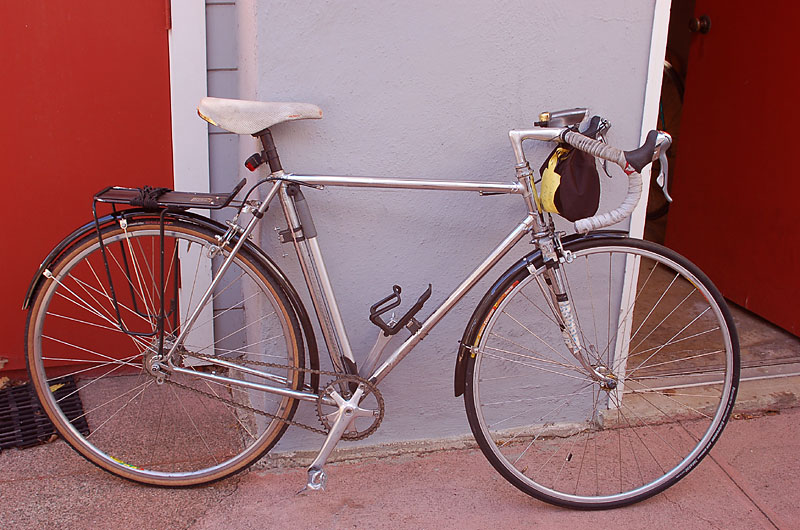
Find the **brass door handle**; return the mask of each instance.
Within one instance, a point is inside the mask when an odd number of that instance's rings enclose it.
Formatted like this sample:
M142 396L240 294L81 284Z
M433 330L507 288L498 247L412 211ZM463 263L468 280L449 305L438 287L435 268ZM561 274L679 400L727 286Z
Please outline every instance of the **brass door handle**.
M689 23L689 30L692 32L698 32L702 34L707 34L709 31L711 26L711 22L710 18L706 15L699 16L701 17L691 19Z

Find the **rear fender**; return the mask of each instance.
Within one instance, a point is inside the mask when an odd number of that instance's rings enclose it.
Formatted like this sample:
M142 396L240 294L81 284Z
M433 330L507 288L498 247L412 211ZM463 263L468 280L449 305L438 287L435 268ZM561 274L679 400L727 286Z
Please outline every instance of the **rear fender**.
M42 283L45 277L44 272L48 269L56 262L59 257L70 249L78 242L82 240L90 234L95 232L96 229L94 221L90 221L74 231L65 238L52 249L41 263L39 268L30 283L22 305L22 310L27 310L32 300ZM101 229L115 222L127 214L135 215L138 214L152 216L152 212L148 214L143 211L127 210L123 212L116 212L98 219Z
M278 280L279 284L283 289L300 323L308 352L310 369L319 370L318 348L311 321L300 297L285 275L266 253L259 247L249 242L245 242L246 248L261 259L263 264ZM92 221L75 230L54 247L42 262L31 282L24 298L22 309L27 310L36 294L41 287L45 278L44 272L52 267L59 258L84 239L96 234L96 224ZM98 220L101 229L118 222L122 218L136 220L152 219L158 221L160 214L137 209L130 209L106 215ZM176 212L169 215L174 218L203 227L219 234L225 234L227 227L211 219L189 212ZM319 374L311 374L311 385L315 393L319 388Z

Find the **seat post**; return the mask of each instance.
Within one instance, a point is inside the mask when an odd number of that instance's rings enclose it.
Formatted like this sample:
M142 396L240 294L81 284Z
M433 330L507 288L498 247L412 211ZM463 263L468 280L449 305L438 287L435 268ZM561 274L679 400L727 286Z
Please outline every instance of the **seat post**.
M273 173L283 170L281 164L273 138L270 130L268 128L252 136L259 138L262 144L266 158L270 168L270 172Z

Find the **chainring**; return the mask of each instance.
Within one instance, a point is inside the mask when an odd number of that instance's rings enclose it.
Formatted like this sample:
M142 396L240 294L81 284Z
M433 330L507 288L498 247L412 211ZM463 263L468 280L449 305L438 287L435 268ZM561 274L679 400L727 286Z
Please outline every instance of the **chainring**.
M323 399L333 392L342 393L344 388L346 400L353 394L351 390L356 384L365 386L364 394L359 402L360 407L371 410L375 413L371 419L366 417L355 419L348 430L343 433L341 438L345 440L358 440L366 438L375 432L381 423L384 416L384 401L381 394L375 385L360 377L352 375L341 375L336 379L330 382L320 394L317 404L317 414L322 425L329 431L333 421L333 415L339 410L336 406L324 404ZM360 426L356 423L362 420Z

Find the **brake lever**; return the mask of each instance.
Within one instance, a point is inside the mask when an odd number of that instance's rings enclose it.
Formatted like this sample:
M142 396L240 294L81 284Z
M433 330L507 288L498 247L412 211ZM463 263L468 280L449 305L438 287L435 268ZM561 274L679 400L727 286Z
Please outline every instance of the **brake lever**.
M609 121L603 118L596 133L596 139L603 143L608 144L605 134L612 127ZM603 160L602 165L603 170L608 177L612 178L609 172L608 167L608 160Z
M654 149L653 161L658 159L660 163L660 170L659 174L656 178L656 182L661 189L668 203L674 202L669 194L668 189L668 168L667 151L672 143L672 137L667 133L662 131L658 131L655 151Z

